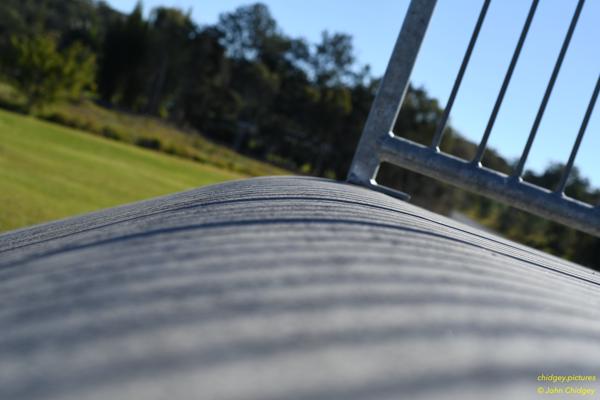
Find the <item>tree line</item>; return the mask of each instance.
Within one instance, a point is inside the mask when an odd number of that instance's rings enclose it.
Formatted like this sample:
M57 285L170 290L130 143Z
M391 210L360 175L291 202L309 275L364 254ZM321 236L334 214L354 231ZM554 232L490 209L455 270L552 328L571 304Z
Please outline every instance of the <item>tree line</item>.
M127 112L156 116L225 144L241 153L285 167L295 172L338 179L345 177L379 82L356 58L351 35L325 31L316 44L285 34L264 4L256 3L222 14L216 24L202 26L195 23L189 13L175 8L156 7L145 17L141 3L129 14L118 13L105 3L88 0L4 0L0 6L0 74L27 98L27 110L59 99L78 100L88 95L101 105ZM600 247L597 239L477 196L471 195L406 170L383 167L378 180L410 193L416 203L442 213L460 209L511 238L587 265L600 267ZM394 129L397 134L422 143L430 142L442 112L437 101L420 88L411 87ZM470 158L476 147L449 126L442 144L443 150L460 157ZM600 196L578 172L574 171L566 192L581 199L596 199ZM526 173L527 180L549 187L557 183L561 166L553 165L541 174ZM513 165L490 149L483 159L484 165L507 173Z

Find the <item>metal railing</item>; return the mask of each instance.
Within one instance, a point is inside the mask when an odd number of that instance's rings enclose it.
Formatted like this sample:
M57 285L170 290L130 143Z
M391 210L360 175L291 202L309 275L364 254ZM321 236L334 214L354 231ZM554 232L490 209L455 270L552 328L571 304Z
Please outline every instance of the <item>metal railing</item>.
M394 135L392 130L409 84L409 78L437 0L412 0L365 126L348 175L348 181L391 194L407 201L409 195L377 184L376 177L380 164L385 162L429 176L473 192L502 201L510 205L600 237L600 207L565 196L564 190L600 90L600 75L597 81L559 184L553 191L522 181L523 170L584 4L584 0L579 0L577 4L525 146L516 167L509 175L482 166L481 162L490 135L540 0L533 0L482 138L473 160L465 160L440 152L439 148L452 107L490 4L490 0L484 1L444 111L435 132L431 145L425 146Z

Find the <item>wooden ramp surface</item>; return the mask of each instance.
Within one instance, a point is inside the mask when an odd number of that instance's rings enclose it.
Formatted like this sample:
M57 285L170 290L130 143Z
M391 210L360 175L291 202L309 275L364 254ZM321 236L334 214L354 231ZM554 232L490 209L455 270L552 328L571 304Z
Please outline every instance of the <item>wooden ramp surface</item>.
M539 374L600 375L600 277L594 272L475 229L373 191L317 178L275 177L233 182L194 190L0 235L0 399L540 399L536 389L554 385L538 381ZM575 383L571 386L593 388L599 396L600 383Z

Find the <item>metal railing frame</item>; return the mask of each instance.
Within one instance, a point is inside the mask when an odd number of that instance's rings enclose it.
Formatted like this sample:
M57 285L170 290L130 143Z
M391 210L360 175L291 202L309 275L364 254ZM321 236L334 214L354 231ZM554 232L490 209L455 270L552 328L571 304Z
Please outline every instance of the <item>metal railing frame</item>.
M475 156L472 160L465 160L440 152L439 148L449 116L491 0L484 1L444 111L436 129L431 145L425 146L395 135L392 131L409 85L410 76L437 0L411 0L404 22L368 117L348 175L348 181L390 194L405 200L410 199L408 194L377 184L376 177L380 164L386 162L454 185L577 229L600 237L600 206L588 204L566 196L564 191L578 151L600 91L600 75L597 81L559 184L555 190L551 191L522 180L523 169L544 113L585 1L578 1L556 62L523 151L514 171L509 175L482 166L481 162L488 140L538 5L539 0L533 0L495 103Z

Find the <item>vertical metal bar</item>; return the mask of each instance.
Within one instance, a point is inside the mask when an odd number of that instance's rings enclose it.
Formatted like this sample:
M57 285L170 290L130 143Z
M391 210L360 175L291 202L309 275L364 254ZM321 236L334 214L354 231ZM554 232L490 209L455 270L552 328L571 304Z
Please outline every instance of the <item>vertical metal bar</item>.
M488 140L507 89L517 62L536 10L539 0L533 0L527 17L514 52L499 93L482 138L479 145L475 156L473 159L473 163L478 164L480 163L486 148Z
M517 166L512 175L514 177L521 177L524 167L526 161L537 132L549 98L562 64L565 55L567 50L583 6L585 1L586 0L579 0L577 5L557 60L549 82L535 119L525 147Z
M431 147L439 150L438 148L441 142L446 125L454 102L460 86L474 47L477 39L491 0L484 0L480 13L463 59L452 89L441 119L438 124L436 131L433 138Z
M579 148L597 99L600 89L600 76L599 76L587 108L574 145L571 152L568 162L564 170L559 184L555 192L562 194L563 193L577 154Z
M378 152L381 140L389 134L393 127L409 84L410 76L437 0L412 0L409 7L385 73L372 106L348 174L348 181L365 185L370 185L377 172L380 162Z

